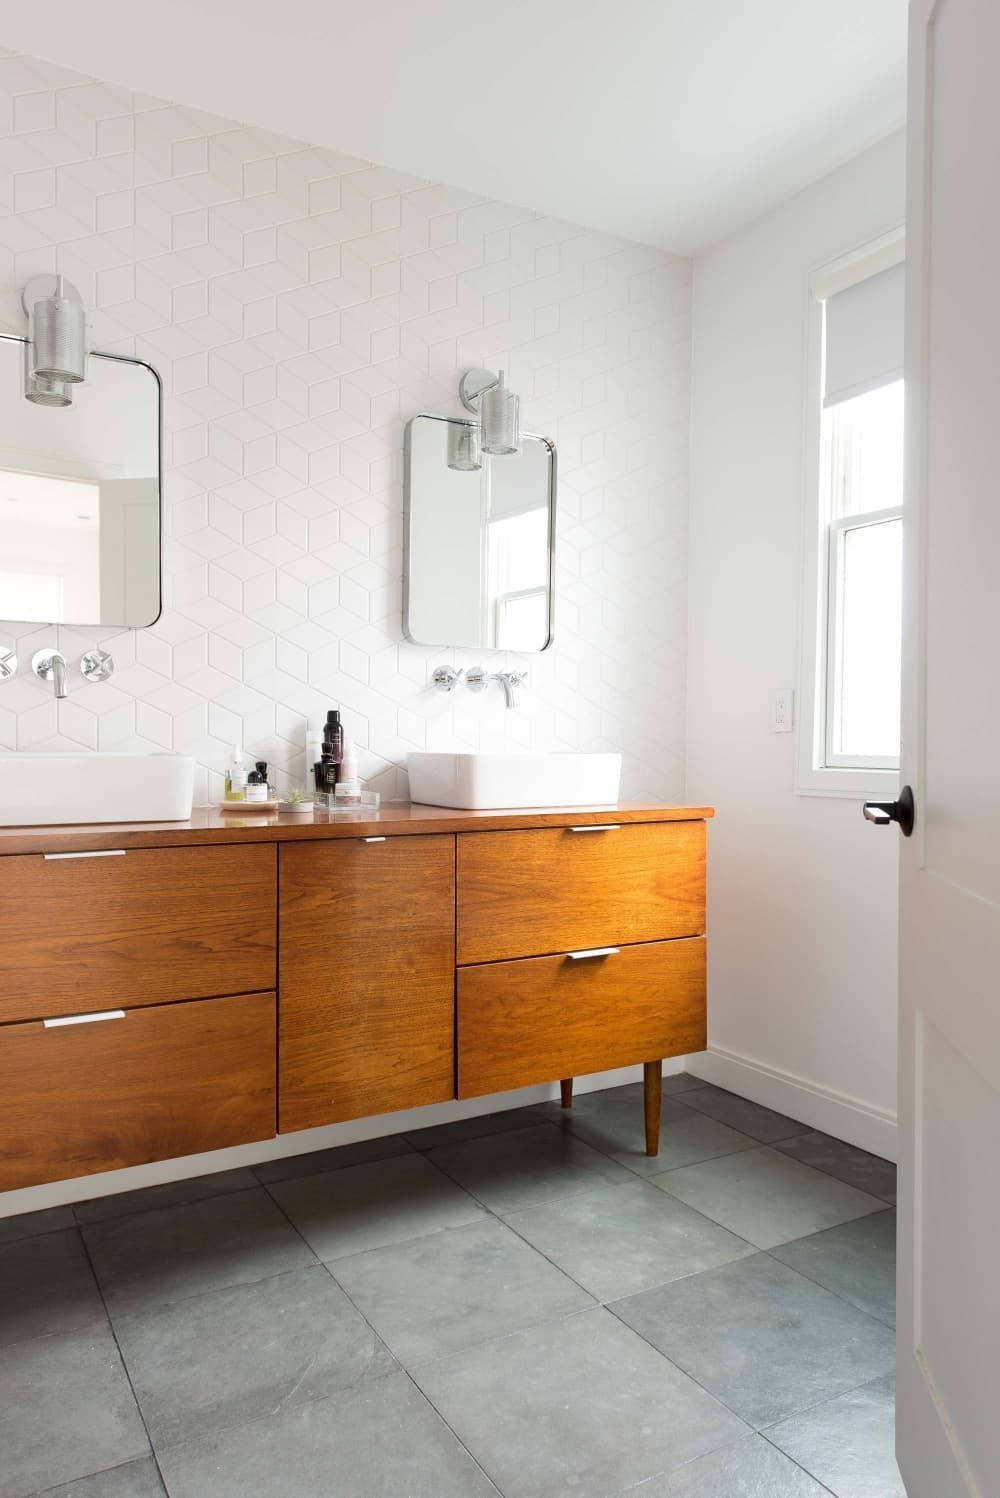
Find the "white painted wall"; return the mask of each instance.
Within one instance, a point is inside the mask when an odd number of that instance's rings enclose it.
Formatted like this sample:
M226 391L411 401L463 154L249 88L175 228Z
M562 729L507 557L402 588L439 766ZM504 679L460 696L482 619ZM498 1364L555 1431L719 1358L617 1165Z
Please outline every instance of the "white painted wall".
M694 1067L707 1077L885 1155L894 1150L896 1019L896 836L863 823L858 801L800 796L794 791L796 735L770 733L769 703L776 689L798 684L801 613L807 286L811 270L892 228L904 219L904 142L901 134L888 138L695 263L692 386L692 469L688 689L687 799L715 804L718 814L709 834L710 1052Z

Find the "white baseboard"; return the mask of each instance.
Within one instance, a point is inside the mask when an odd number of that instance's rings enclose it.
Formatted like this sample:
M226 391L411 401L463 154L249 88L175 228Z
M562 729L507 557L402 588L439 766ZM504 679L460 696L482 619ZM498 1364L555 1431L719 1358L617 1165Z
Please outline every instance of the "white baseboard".
M713 1047L703 1053L687 1058L685 1070L702 1079L743 1096L892 1162L897 1159L897 1117L860 1100L790 1073L778 1070L746 1056Z
M0 1193L0 1219L106 1195L124 1192L337 1146L552 1100L559 1096L558 1082L495 1095L445 1103L278 1136L261 1142ZM575 1078L574 1089L579 1094L643 1080L642 1066L636 1066ZM664 1076L685 1069L685 1058L676 1058L663 1062Z

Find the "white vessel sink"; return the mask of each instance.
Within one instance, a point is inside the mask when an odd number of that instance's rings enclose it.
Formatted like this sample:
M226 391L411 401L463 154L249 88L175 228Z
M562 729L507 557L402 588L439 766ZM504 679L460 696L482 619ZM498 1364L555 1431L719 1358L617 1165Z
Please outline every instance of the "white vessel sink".
M0 753L0 826L21 826L116 822L186 820L192 811L195 761L191 755L120 753Z
M426 752L411 752L407 757L412 802L464 809L514 809L546 806L561 807L603 806L618 803L622 756L616 753Z

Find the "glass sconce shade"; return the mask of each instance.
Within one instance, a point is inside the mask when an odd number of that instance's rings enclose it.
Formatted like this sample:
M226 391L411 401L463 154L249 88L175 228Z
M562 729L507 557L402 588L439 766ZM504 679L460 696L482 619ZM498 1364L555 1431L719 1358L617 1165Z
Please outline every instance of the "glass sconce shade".
M30 343L24 343L24 392L26 399L36 404L53 407L65 407L72 404L72 386L61 380L55 380L35 374L32 369L32 347Z
M479 407L482 451L493 456L511 455L518 451L519 441L519 403L517 395L505 387L503 370L499 372L498 383L481 394Z
M448 426L448 450L447 462L450 469L461 472L478 471L482 466L479 426L474 423L451 421Z

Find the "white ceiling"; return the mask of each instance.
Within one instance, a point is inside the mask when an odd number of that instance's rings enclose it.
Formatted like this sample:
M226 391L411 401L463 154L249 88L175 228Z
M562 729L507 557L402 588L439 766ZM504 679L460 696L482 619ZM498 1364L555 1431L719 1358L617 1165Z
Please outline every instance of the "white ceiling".
M144 0L0 0L0 35L4 44L99 77L446 183L689 254L717 241L902 124L904 116L906 0L502 0Z

